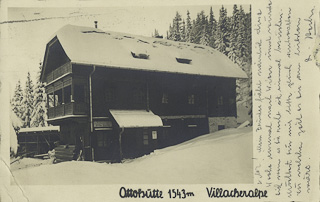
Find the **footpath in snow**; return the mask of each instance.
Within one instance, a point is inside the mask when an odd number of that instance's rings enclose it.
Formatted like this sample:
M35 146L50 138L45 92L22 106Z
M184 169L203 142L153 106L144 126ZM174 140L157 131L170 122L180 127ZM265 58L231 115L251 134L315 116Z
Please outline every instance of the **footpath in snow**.
M177 145L155 151L149 155L144 156L133 160L128 160L123 163L114 164L78 161L65 162L57 164L45 164L39 165L39 161L35 165L21 166L21 169L12 169L14 179L11 180L12 184L46 185L93 184L169 184L222 184L253 183L253 158L252 127L239 129L227 129L215 133L207 134ZM31 162L27 159L24 159L20 162L26 161Z

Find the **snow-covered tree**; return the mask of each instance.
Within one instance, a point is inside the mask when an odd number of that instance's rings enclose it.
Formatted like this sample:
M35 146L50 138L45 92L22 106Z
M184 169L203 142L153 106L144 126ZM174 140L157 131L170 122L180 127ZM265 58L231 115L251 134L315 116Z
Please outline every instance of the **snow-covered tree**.
M209 20L208 25L209 41L209 46L215 48L214 43L215 45L215 36L217 28L217 23L214 17L213 11L211 6L210 8Z
M33 103L34 105L34 88L33 83L31 79L30 72L28 72L26 84L24 91L24 94L22 102L24 104L22 105L23 111L22 117L23 123L23 127L30 127L31 125L31 115L34 108Z
M22 126L22 122L20 118L12 111L11 110L10 117L11 124L10 131L10 156L15 156L13 155L17 154L18 144L17 136L17 132Z
M201 23L202 29L200 41L200 44L205 45L209 45L210 36L209 25L208 21L207 16L204 15L204 12L203 15L201 17Z
M187 40L186 30L186 26L185 21L183 18L181 29L181 41L184 42Z
M190 35L192 28L191 19L189 10L187 10L186 26L186 42L190 42Z
M20 79L16 85L16 86L13 97L11 100L11 104L13 112L15 113L17 117L22 118L23 112L23 102L22 104L23 98L23 91L21 87L21 84Z
M238 43L239 27L240 22L239 19L239 11L236 4L235 6L234 4L233 10L233 14L230 20L230 36L229 41L230 39L229 47L228 56L233 62L237 63L237 61L239 54L239 50L237 49Z
M190 37L190 42L198 44L200 44L202 38L205 38L206 41L207 39L207 37L205 33L204 33L206 30L208 25L207 18L205 15L204 11L200 11L202 12L198 13L196 18L194 22L193 20L193 24ZM204 41L204 39L202 40Z
M41 65L38 73L37 80L34 90L34 95L33 106L34 108L31 114L31 127L40 127L47 126L47 121L46 123L47 118L46 99L46 97L44 85L40 80L40 78L42 66Z
M176 11L176 15L174 19L173 18L172 33L172 40L177 41L181 41L181 27L182 29L181 25L182 21L181 15L177 12Z
M217 50L218 50L226 55L228 54L228 50L230 30L229 29L229 21L227 15L227 10L226 10L223 5L220 10L219 17L218 25L217 30L215 42L215 46Z

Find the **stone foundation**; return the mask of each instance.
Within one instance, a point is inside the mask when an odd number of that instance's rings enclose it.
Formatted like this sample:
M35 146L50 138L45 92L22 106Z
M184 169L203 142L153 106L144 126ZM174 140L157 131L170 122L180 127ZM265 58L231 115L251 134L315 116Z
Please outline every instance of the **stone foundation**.
M220 129L227 128L233 128L237 127L237 122L235 117L208 117L209 128L209 132L211 133L219 130L219 125L220 127Z

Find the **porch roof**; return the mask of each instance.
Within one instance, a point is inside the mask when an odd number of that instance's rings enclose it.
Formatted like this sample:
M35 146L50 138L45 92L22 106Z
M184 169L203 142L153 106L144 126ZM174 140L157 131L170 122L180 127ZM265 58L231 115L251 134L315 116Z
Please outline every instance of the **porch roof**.
M159 127L163 126L163 124L161 118L153 113L154 112L143 110L110 110L110 112L113 117L121 129L122 128L130 128L151 127Z

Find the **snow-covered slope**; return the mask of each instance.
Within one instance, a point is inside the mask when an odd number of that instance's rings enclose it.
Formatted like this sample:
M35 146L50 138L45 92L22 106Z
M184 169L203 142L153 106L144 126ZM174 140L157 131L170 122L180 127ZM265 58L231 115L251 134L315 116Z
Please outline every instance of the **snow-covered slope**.
M180 184L232 183L253 183L252 136L252 128L245 128L241 129L229 129L210 134L204 135L178 145L158 150L151 154L134 160L128 160L121 164L113 164L89 162L77 162L75 161L49 165L44 165L13 171L16 182L20 184L113 184L126 183L130 184L143 183L154 184L158 183L165 184L171 183Z

